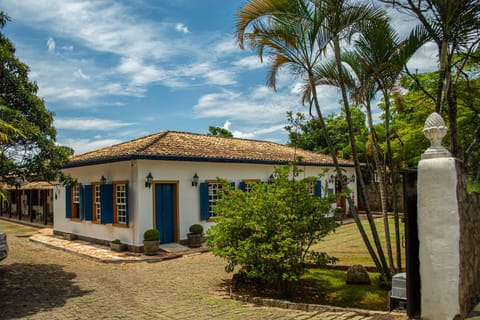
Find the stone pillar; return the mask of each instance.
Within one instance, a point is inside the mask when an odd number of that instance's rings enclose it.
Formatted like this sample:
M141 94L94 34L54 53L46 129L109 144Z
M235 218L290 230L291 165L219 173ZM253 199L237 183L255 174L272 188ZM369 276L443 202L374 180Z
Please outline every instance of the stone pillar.
M459 251L460 231L459 214L457 196L457 177L455 160L447 150L441 145L441 141L445 135L447 130L443 120L439 114L433 113L427 118L423 132L432 144L424 153L418 167L418 219L419 251L421 286L421 318L427 320L451 320L460 314L459 297L460 267L460 255Z

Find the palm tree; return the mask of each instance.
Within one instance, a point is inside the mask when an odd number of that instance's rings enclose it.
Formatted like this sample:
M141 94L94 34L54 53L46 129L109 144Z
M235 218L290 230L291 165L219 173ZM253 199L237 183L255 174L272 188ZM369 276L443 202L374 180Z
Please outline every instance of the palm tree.
M238 41L241 48L247 43L257 52L262 60L267 51L271 59L271 64L267 84L275 89L277 73L281 67L286 67L295 75L304 77L309 95L304 94L303 102L307 101L310 107L315 109L320 124L325 134L325 140L332 157L338 176L342 178L342 172L331 140L327 133L325 123L318 100L314 75L314 68L321 60L322 54L332 39L336 38L336 48L339 53L339 42L340 36L347 28L332 30L327 28L329 11L326 11L322 1L296 0L250 0L238 12L236 31ZM349 207L358 227L359 231L378 270L385 276L389 276L389 272L376 230L372 231L374 239L380 258L376 254L361 223L351 198L348 196ZM347 26L351 26L354 21L381 14L368 5L362 5L357 7L342 7L348 15ZM361 175L356 147L354 153L357 177ZM348 126L352 127L351 115L347 105L346 109ZM376 228L370 215L370 227ZM351 140L354 140L353 130L349 130ZM361 184L362 193L366 195L364 184ZM339 179L341 184L345 188L343 179ZM345 97L344 102L349 103Z
M445 0L422 0L418 1L406 0L380 0L385 3L391 4L398 9L416 17L424 30L435 43L437 47L439 60L439 76L436 93L435 106L436 112L442 113L447 103L448 107L447 112L449 124L449 129L453 156L460 158L462 153L458 137L457 120L457 102L455 92L455 85L467 60L471 58L471 53L478 49L480 42L480 3L476 0L449 1ZM454 61L454 55L461 52L465 53L463 62ZM457 68L456 75L452 78L453 68Z
M407 39L400 41L395 31L387 21L377 20L368 23L365 29L360 36L355 42L355 50L357 55L371 76L378 86L378 90L382 93L385 105L384 111L385 121L386 144L387 148L386 153L387 159L387 163L391 177L392 184L395 226L397 257L397 267L400 272L401 266L398 207L398 193L397 168L395 168L392 158L390 123L390 111L391 107L390 98L391 93L396 89L396 85L402 71L408 61L419 48L428 40L428 36L421 28L417 28L412 31ZM388 231L388 220L384 214L385 231ZM386 233L387 239L387 249L389 241L389 233ZM381 184L386 184L386 180L381 180Z
M353 128L344 72L342 65L340 41L350 41L352 36L360 31L365 23L372 20L383 19L386 14L382 11L377 9L368 4L361 3L357 2L353 3L347 0L324 0L316 2L318 8L322 13L324 17L322 24L323 26L331 36L329 44L333 47L333 51L337 70L338 82L341 92L343 105L349 129L349 135L359 188L360 194L364 201L369 225L382 267L382 274L389 275L390 271L388 267L380 240L369 205L369 201L358 155Z

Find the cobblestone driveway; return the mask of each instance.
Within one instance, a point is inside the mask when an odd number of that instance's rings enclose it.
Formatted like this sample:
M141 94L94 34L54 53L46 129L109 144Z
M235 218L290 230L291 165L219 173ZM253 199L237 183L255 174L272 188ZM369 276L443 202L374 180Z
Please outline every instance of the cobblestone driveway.
M22 227L9 233L10 256L0 264L0 319L206 319L383 319L399 319L389 315L377 315L366 317L350 312L324 313L310 313L277 308L260 307L231 300L226 293L225 281L230 277L223 270L223 261L207 253L156 263L104 264L29 242L27 235L35 230Z

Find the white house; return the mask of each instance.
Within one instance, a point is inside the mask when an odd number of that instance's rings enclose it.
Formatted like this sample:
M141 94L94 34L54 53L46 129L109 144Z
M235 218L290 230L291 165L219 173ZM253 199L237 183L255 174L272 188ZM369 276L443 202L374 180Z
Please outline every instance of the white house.
M335 189L333 165L329 156L289 147L271 142L221 137L181 132L165 131L73 157L63 171L79 181L77 186L67 186L60 189L54 202L54 229L57 234L69 233L94 241L106 242L117 238L128 244L131 250L141 250L144 230L155 228L161 232L161 243L178 242L186 239L190 225L200 223L207 229L213 222L212 216L218 188L217 177L231 181L237 189L248 187L248 183L268 180L275 168L301 157L300 165L304 171L304 176L319 176L327 167L329 171L322 178L318 178L316 189L317 196L321 191L321 186L330 183L329 188ZM339 160L346 176L351 177L349 187L356 193L353 163L349 161Z

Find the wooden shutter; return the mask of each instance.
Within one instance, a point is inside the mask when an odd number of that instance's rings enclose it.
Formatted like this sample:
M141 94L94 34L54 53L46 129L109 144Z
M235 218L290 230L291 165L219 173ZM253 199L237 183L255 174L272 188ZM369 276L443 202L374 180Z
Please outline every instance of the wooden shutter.
M71 186L65 186L65 217L69 219L71 218Z
M92 221L92 186L90 185L85 185L84 188L83 196L84 202L83 208L84 212L84 217L86 221Z
M322 182L319 180L318 179L315 183L315 196L320 197L321 197L322 193Z
M79 211L78 216L80 220L83 220L85 215L84 214L85 207L84 204L84 187L85 186L81 185L79 187Z
M207 220L210 218L209 205L209 197L208 190L209 192L208 183L203 182L205 183L200 183L200 219L203 220Z
M246 190L247 184L245 182L241 181L239 184L239 188L240 190L245 192Z
M128 198L129 200L128 184L125 184L125 192L126 212L126 223L127 227L129 223L129 203Z
M100 186L101 216L101 223L104 224L109 224L113 223L113 185L111 184L105 184Z

